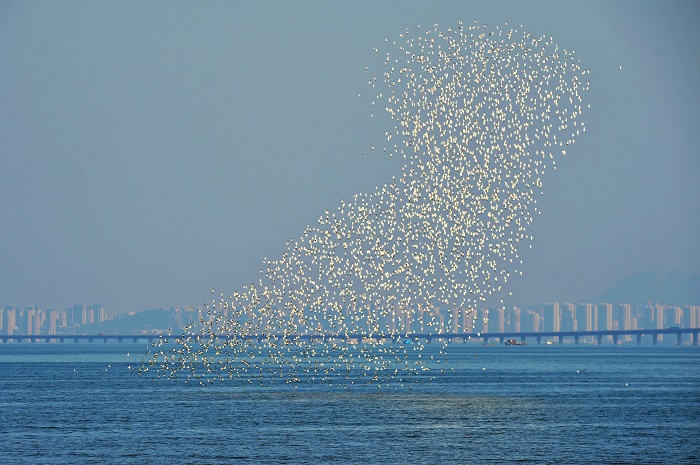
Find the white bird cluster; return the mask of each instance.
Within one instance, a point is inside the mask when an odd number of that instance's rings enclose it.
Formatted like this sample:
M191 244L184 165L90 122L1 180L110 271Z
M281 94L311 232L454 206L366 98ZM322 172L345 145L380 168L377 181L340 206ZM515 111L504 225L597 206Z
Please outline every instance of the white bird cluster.
M387 144L383 151L406 158L401 173L374 192L359 194L322 214L317 223L307 227L298 239L288 240L286 250L278 260L264 260L259 279L225 299L222 293L195 323L186 328L185 336L160 340L138 372L142 374L152 368L155 377L185 377L200 383L231 379L239 385L286 383L316 380L333 384L410 384L431 367L421 355L421 341L404 341L402 334L435 332L437 328L454 327L459 323L439 321L436 305L476 316L475 307L503 287L519 267L518 244L528 238L527 229L537 211L535 195L541 192L543 174L586 127L580 121L583 93L588 89L587 70L582 69L571 51L560 50L551 37L534 37L518 29L459 24L454 28L405 31L394 45L395 56L372 49L384 61L368 81L374 98L372 106L382 105L395 124L386 134ZM447 350L441 350L437 362L447 361ZM353 340L353 335L366 335L365 340Z

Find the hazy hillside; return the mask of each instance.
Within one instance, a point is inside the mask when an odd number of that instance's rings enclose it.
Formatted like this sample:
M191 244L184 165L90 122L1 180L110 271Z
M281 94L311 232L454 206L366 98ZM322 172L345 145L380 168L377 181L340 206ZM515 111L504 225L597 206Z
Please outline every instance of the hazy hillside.
M86 325L80 327L80 332L88 334L96 334L102 332L109 334L133 334L143 331L175 329L179 326L175 323L174 314L171 310L155 309L142 311L126 317L94 324Z
M624 302L636 305L644 305L650 302L655 303L680 306L691 305L700 305L700 275L687 273L680 271L664 271L657 269L651 269L619 280L615 285L603 293L585 300L592 303L598 303L603 302L616 303ZM176 321L175 311L162 309L152 309L136 313L132 315L101 323L81 326L78 331L87 334L135 334L143 331L161 333L170 328L175 332L180 332L183 326Z
M681 306L686 305L700 305L700 275L687 273L680 271L664 271L656 269L651 269L619 280L613 287L596 297L587 300L591 302L606 302L615 303L622 302L643 305L649 302Z

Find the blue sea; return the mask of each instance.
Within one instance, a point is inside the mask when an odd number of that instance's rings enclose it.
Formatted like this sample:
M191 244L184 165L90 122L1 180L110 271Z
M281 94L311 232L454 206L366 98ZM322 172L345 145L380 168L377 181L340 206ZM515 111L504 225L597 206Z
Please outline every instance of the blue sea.
M460 364L427 382L399 388L357 386L351 389L323 384L303 384L297 388L291 386L238 388L228 384L199 387L175 380L139 378L127 366L139 364L146 349L142 344L69 343L59 344L0 344L0 462L18 464L362 464L536 463L540 464L700 464L700 347L687 346L481 346L457 343L449 347L450 358ZM426 356L441 349L436 344L426 346Z

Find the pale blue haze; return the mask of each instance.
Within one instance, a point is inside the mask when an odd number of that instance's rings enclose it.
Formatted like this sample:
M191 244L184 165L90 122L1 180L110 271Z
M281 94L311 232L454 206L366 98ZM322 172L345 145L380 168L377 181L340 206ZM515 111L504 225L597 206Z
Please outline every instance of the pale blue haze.
M386 182L401 162L359 154L380 143L389 122L379 113L370 119L368 102L356 96L364 90L373 47L409 28L456 25L457 21L519 25L536 35L551 35L591 70L587 130L545 182L532 249L524 251L524 276L512 282L512 303L575 300L598 295L620 278L653 267L700 273L700 226L697 135L700 103L700 9L697 2L389 2L378 5L373 2L45 2L5 1L0 4L0 264L0 304L64 308L79 303L100 303L111 311L202 304L212 288L234 290L256 279L262 258L279 256L288 240L342 200Z

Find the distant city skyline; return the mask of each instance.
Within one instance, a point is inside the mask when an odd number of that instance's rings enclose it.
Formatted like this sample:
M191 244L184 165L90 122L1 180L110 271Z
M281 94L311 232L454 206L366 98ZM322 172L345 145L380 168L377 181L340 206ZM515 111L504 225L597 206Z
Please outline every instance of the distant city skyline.
M642 343L643 330L691 330L700 328L700 305L677 306L656 304L634 305L627 303L549 302L541 305L527 306L508 306L470 310L435 307L422 309L396 307L377 316L376 327L356 327L350 333L364 333L368 339L382 339L396 335L432 335L436 337L449 334L472 335L477 342L486 334L537 335L538 345L544 336L548 342L564 343L564 335L575 338L567 342L596 344L607 343ZM38 341L33 336L43 337L45 342L52 342L45 336L69 337L73 335L111 336L115 335L178 336L188 324L212 317L209 309L202 307L177 307L166 310L161 309L153 315L154 310L139 313L117 315L97 305L77 305L62 311L54 309L45 310L32 306L20 309L9 306L0 309L0 336L5 336L4 342L9 342L11 336L26 336L31 341ZM669 340L679 344L690 343L697 346L698 334L689 332L669 334ZM299 335L319 335L338 334L331 329L299 327ZM664 341L665 334L653 334L651 339L654 344ZM506 340L503 335L500 342L515 345L523 344L524 340ZM594 334L600 332L630 332L626 334ZM141 317L136 324L128 319L137 315ZM561 333L558 338L551 335Z
M589 296L583 299L563 299L559 302L590 302L594 304L603 303L608 303L618 304L624 302L639 306L648 305L660 305L681 307L692 306L700 304L700 275L682 273L677 271L667 272L652 269L645 272L626 277L607 289L600 296ZM203 308L211 304L211 300L202 302L184 302L174 305L152 307L144 306L135 306L128 308L106 308L100 303L79 303L62 307L58 305L51 305L39 306L33 301L27 302L0 302L0 308L12 308L21 309L42 308L46 310L64 310L69 311L86 308L99 309L111 316L105 319L111 319L117 314L136 313L148 310L174 308ZM543 305L547 302L543 300L538 302L512 302L508 305L515 307L534 307ZM480 305L478 308L496 308L504 305Z
M401 160L360 155L381 140L388 120L378 111L371 119L368 103L356 96L363 88L373 47L419 25L469 23L516 24L535 34L551 35L591 70L590 110L585 116L587 132L544 179L544 194L538 201L542 213L530 228L533 249L521 250L523 276L510 280L504 296L495 296L489 306L552 301L577 301L601 294L618 280L650 268L700 273L700 184L695 129L700 126L700 90L694 80L700 72L700 8L696 2L501 2L404 2L400 6L374 3L285 5L209 3L207 8L188 2L102 3L3 2L0 6L0 90L0 172L2 176L0 262L0 304L66 309L78 302L98 302L111 311L204 304L212 287L228 294L257 279L263 257L276 258L290 237L296 237L325 210L336 207L340 200L386 182L400 168Z

